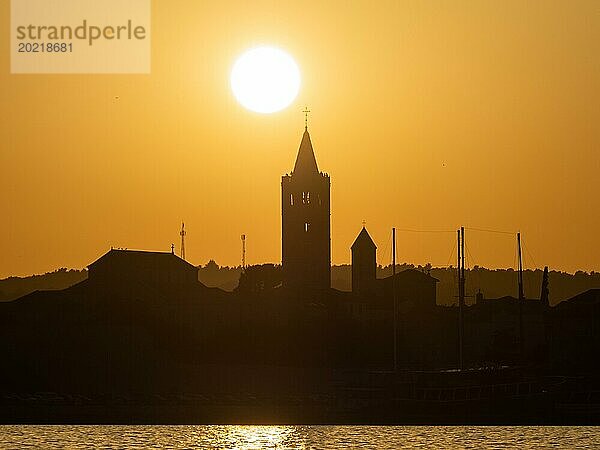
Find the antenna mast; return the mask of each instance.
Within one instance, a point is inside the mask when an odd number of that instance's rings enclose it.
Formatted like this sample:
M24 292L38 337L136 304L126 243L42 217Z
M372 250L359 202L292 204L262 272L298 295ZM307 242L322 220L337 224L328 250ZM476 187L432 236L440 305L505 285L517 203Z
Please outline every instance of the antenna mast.
M186 232L184 228L184 223L182 220L181 232L180 230L181 241L181 245L180 252L181 250L181 255L180 255L183 260L185 260L185 238Z

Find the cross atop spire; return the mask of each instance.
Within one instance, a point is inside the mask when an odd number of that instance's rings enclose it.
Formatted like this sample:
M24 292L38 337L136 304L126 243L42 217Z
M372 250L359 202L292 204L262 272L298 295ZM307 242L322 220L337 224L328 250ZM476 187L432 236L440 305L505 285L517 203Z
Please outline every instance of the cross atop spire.
M304 107L306 108L302 111L305 115L305 130L307 130L308 124L308 115L311 111L307 108L309 107Z

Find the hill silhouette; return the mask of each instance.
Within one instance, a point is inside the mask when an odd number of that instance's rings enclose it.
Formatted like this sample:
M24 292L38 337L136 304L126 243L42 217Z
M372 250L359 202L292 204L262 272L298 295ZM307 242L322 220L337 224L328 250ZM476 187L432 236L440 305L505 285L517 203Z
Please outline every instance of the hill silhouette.
M71 286L87 278L87 270L82 270L61 268L54 271L42 274L25 277L19 277L13 276L0 280L0 302L10 301L21 297L37 290L60 290Z

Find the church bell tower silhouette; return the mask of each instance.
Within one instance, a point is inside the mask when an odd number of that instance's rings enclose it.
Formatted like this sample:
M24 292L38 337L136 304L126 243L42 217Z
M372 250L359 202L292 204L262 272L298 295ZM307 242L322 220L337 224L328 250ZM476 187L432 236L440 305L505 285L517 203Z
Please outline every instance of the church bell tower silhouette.
M283 284L285 288L306 291L316 291L330 288L331 266L330 220L330 178L328 174L319 171L314 153L306 121L305 128L292 174L282 176L282 254Z

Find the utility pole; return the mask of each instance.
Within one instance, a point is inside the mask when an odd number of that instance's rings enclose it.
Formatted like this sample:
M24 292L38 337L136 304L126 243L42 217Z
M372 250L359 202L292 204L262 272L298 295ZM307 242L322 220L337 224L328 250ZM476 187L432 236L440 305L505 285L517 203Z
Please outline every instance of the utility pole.
M393 328L394 338L393 342L394 360L394 373L397 373L398 369L398 337L397 308L396 285L396 230L394 226L392 229L392 285L393 307Z
M520 355L521 361L524 361L524 341L523 318L524 294L523 283L523 268L522 263L521 240L521 236L519 231L517 234L518 260L518 301L519 341L519 345Z
M181 242L181 247L180 249L181 255L180 255L183 260L185 260L185 238L186 232L184 228L184 223L182 220L181 232L180 230Z

